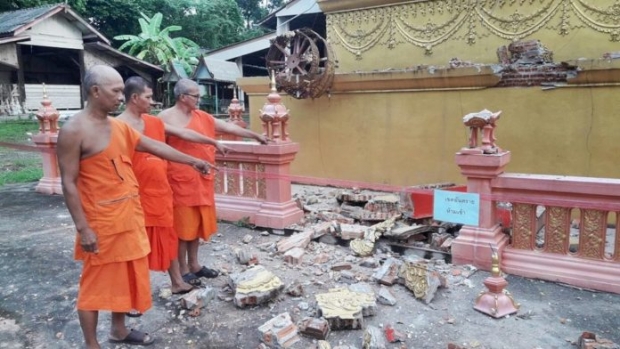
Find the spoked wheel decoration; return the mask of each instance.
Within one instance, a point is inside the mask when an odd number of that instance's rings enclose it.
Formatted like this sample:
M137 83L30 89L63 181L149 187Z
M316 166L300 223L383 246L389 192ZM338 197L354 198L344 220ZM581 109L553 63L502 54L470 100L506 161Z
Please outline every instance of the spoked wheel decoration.
M317 98L328 92L332 85L336 66L335 56L329 44L317 33L307 28L303 28L280 35L271 41L271 46L266 57L267 68L271 71L275 71L276 84L279 91L284 91L291 96L298 99Z

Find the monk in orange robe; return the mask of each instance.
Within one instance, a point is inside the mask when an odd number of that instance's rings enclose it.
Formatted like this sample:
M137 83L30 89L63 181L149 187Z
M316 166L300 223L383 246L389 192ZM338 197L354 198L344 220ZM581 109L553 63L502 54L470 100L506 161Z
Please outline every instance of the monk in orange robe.
M199 239L208 240L217 230L214 191L214 179L213 174L206 176L196 176L192 172L184 170L176 164L170 163L168 167L168 177L173 193L174 228L179 238L179 265L184 279L196 277L218 277L219 271L202 266L198 261ZM250 130L245 129L231 123L216 119L209 114L198 109L200 94L199 86L194 81L187 79L180 79L173 88L176 101L174 106L161 112L159 116L163 119L166 124L195 131L207 137L214 138L216 132L232 134L247 138L252 138L264 144L268 142L267 138ZM200 145L191 143L174 136L168 136L167 143L176 149L188 154L205 160L211 163L215 162L215 148L211 145Z
M191 165L201 173L208 174L210 165L202 160L181 153L163 143L142 136L126 124L109 117L108 113L117 109L123 100L123 81L118 71L106 66L95 66L88 71L84 78L84 87L88 94L88 103L85 109L79 112L63 125L58 137L57 150L65 201L77 229L75 253L75 258L84 261L77 301L78 314L87 349L100 349L96 334L99 309L112 311L112 326L108 340L114 343L149 345L154 342L154 338L141 331L127 329L125 325L125 313L133 309L143 312L151 307L151 299L147 255L150 249L144 226L144 217L139 198L138 185L131 166L131 160L136 150L149 152L166 159Z
M131 163L139 184L140 198L145 216L146 231L150 242L151 251L148 257L150 271L168 271L171 281L171 289L173 294L179 294L188 292L194 287L185 282L181 275L178 262L178 237L173 227L173 212L172 191L167 180L167 162L149 153L135 152ZM165 135L172 135L193 142L211 144L224 154L228 153L228 148L215 140L190 130L167 125L159 118L147 114L151 109L153 93L146 80L137 75L126 80L124 93L125 97L126 109L117 119L124 121L134 129L146 136L157 141L165 142Z

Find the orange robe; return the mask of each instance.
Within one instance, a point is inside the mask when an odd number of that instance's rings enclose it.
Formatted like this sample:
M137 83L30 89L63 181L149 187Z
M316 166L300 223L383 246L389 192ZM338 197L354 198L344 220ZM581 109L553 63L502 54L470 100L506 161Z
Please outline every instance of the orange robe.
M200 238L207 241L217 230L217 223L215 209L214 186L214 176L212 171L209 175L203 175L185 165L168 162L168 179L173 192L174 228L180 240L190 241ZM202 159L211 163L215 163L215 147L211 145L192 143L170 135L166 142L171 146L184 153ZM194 110L190 121L185 127L211 138L215 138L215 121L211 115L199 110Z
M140 137L139 133L123 122L110 118L111 136L108 147L100 153L80 160L79 176L77 185L83 209L90 227L97 234L99 254L85 253L79 244L79 235L76 235L75 260L83 260L83 268L76 307L80 310L107 310L115 312L127 312L133 309L143 312L152 307L147 256L149 252L149 243L144 227L144 217L139 199L138 184L132 170L131 159Z
M146 231L149 239L151 251L148 256L149 268L156 271L165 271L169 269L171 261L178 257L178 238L173 227L173 216L172 193L167 177L167 161L151 154L142 152L135 152L132 160L133 164L133 169L139 184L140 198L145 217ZM165 142L165 127L163 121L156 117L145 114L141 116L144 123L144 135L158 141Z

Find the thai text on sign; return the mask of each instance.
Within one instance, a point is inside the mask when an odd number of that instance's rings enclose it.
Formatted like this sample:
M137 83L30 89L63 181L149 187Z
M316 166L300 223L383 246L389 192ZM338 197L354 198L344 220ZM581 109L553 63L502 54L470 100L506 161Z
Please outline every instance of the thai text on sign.
M433 218L436 220L454 223L459 223L474 226L479 226L479 220L480 198L479 194L473 193L466 193L442 190L434 190Z

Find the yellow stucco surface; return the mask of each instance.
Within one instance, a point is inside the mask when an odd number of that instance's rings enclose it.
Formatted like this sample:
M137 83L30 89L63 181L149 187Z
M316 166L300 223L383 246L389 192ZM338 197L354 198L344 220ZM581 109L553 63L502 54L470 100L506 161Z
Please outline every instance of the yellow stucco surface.
M301 144L301 149L292 165L292 174L379 183L401 186L448 181L464 182L454 161L454 153L467 144L468 132L462 123L462 115L484 109L503 111L496 132L499 146L512 152L512 160L506 171L516 172L620 178L620 167L616 159L620 153L620 144L617 140L620 133L618 88L610 87L593 88L566 88L544 91L539 88L494 88L472 91L348 94L338 94L315 100L298 100L284 96L283 103L292 111L289 123L290 137ZM262 95L251 96L250 103L254 110L266 101ZM260 130L260 122L256 112L251 115L253 129Z

